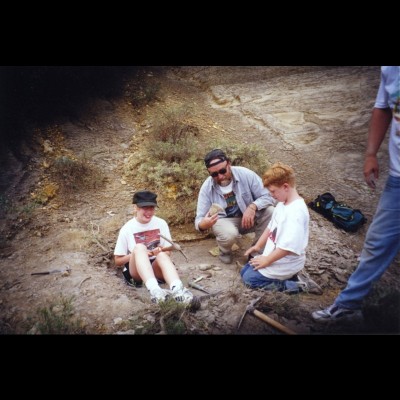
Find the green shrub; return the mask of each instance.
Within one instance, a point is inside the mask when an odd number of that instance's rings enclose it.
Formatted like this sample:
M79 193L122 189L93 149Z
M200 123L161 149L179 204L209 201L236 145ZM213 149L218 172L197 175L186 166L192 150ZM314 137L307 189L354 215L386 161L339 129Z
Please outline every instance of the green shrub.
M56 159L54 165L54 174L60 188L64 193L68 193L72 191L75 191L100 188L104 181L104 178L98 169L93 166L85 159L76 159L66 156L61 156Z
M74 334L85 333L82 326L82 322L78 319L74 318L73 298L67 298L61 297L58 301L51 303L49 306L38 309L35 319L36 320L35 324L37 333L42 334Z

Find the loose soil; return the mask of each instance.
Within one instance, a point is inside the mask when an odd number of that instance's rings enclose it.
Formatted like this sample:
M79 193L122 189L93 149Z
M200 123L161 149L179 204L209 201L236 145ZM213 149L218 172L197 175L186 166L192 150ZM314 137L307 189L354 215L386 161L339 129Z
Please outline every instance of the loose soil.
M237 326L247 306L252 300L262 297L255 307L277 321L300 334L371 333L399 333L399 257L390 267L367 298L365 322L355 324L346 323L323 325L314 322L310 315L312 311L331 304L355 268L367 229L371 221L387 175L388 154L386 141L379 154L382 172L376 192L370 191L363 180L362 167L368 124L379 81L379 67L177 67L143 69L137 77L148 83L160 85L160 94L157 100L139 110L134 108L127 98L108 100L93 99L84 115L63 121L36 134L34 142L23 150L32 160L26 165L9 153L0 180L1 196L0 285L0 333L42 333L43 308L57 314L63 301L71 301L73 312L63 323L79 322L79 328L68 332L101 334L126 333L165 333L163 310L151 303L146 288L131 288L124 283L120 270L114 267L112 254L119 228L132 216L131 198L134 191L143 188L139 177L125 176L125 167L131 155L141 151L149 126L148 115L175 106L188 105L191 109L191 124L197 127L206 152L215 137L228 137L232 142L254 144L266 149L270 163L280 160L293 166L297 174L299 192L308 202L327 190L355 208L361 209L369 221L358 233L347 233L337 228L310 209L310 238L307 254L306 270L323 289L323 295L269 293L247 289L241 284L238 271L246 260L243 254L251 242L251 236L245 236L239 242L232 265L223 264L209 252L216 246L214 238L195 232L193 224L171 227L173 238L182 245L188 261L179 253L173 253L173 259L185 284L204 275L199 283L212 293L222 290L220 294L203 301L198 311L181 311L184 328L174 333L210 334L284 334L249 313L245 317L238 331ZM85 191L56 191L51 185L49 172L56 158L62 155L84 158L100 173L94 176L93 188ZM71 272L31 276L33 272L68 268ZM46 197L38 208L37 201L39 195ZM206 271L201 270L205 265L213 266ZM203 294L193 289L198 297Z

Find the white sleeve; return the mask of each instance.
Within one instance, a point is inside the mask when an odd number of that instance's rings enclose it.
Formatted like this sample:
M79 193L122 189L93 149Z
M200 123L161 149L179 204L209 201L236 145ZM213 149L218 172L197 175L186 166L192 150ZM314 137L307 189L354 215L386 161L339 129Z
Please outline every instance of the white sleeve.
M386 84L385 78L383 73L381 70L381 79L380 84L377 95L374 107L384 109L382 108L387 108L389 107L388 98L388 93L385 88L385 84Z
M160 233L164 236L169 239L171 239L171 236L169 228L167 223L163 220L161 220L160 223ZM170 246L170 245L171 244L162 238L160 238L160 245L161 247Z
M119 233L116 245L114 251L114 255L123 256L128 254L129 253L127 236L124 229L121 229Z

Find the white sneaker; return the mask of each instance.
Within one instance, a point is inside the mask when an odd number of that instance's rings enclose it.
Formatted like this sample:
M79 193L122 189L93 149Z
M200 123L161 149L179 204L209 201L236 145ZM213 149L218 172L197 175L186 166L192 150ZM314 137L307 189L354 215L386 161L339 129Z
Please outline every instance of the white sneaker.
M180 302L186 304L190 304L193 298L193 294L186 288L182 286L177 286L172 289L172 295L174 299L176 302Z
M151 301L154 303L159 303L164 301L167 300L170 295L169 295L168 291L159 287L156 288L151 290L150 293L151 297Z

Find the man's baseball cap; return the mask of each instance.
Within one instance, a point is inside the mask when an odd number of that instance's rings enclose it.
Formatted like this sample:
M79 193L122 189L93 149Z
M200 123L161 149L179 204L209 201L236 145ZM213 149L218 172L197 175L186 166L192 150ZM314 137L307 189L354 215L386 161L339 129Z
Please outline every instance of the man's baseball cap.
M228 160L228 158L222 149L214 149L205 156L204 161L207 169L208 168L218 164L223 161ZM215 162L210 165L211 161L215 160L218 159L221 161Z
M140 207L151 206L157 206L157 194L154 193L149 191L139 191L134 194L133 199L133 204L135 204Z

